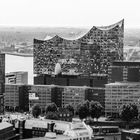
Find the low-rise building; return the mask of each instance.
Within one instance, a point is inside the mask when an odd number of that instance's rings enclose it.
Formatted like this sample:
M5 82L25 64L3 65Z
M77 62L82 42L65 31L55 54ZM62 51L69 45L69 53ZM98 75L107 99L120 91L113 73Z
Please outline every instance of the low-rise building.
M1 122L0 125L0 140L19 140L20 139L19 134L16 134L12 124L11 124L7 122Z
M87 125L83 122L80 120L75 120L71 122L60 121L56 120L45 120L33 119L29 119L31 120L19 121L19 125L16 126L16 129L19 129L19 131L22 136L20 136L24 139L26 138L43 137L41 138L46 137L46 139L53 139L51 138L58 140L61 138L61 140L65 140L65 139L69 140L73 139L74 140L78 138L78 139L85 140L90 140L93 134L92 128L88 125Z

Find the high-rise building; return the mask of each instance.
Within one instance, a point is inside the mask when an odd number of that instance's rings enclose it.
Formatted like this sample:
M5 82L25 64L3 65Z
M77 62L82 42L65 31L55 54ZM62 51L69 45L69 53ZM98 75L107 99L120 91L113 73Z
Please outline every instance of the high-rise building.
M89 75L94 73L107 74L108 72L108 68L114 60L122 61L123 59L123 49L124 27L124 20L121 20L121 21L115 24L108 26L103 27L99 27L93 26L85 35L71 39L70 39L60 36L57 35L47 40L40 40L34 39L34 74L55 74L55 68L58 63L61 65L61 73L64 74L68 74L73 75L78 73L84 75L89 76Z
M115 82L117 83L112 83L106 84L105 93L105 114L110 116L111 114L111 116L116 115L114 116L119 115L119 113L121 109L122 105L127 104L136 104L138 108L140 114L140 93L139 95L140 91L140 83L138 82L124 82L126 83L120 82Z
M6 73L5 78L5 83L14 84L28 84L28 72L20 71L16 71L18 72L14 72Z
M119 62L115 61L115 63L114 61L110 67L109 65L108 76L108 81L109 83L118 82L140 82L140 62L131 62L125 61Z
M5 88L4 83L5 85L5 54L0 54L0 114L3 114L4 112L4 96L3 95Z

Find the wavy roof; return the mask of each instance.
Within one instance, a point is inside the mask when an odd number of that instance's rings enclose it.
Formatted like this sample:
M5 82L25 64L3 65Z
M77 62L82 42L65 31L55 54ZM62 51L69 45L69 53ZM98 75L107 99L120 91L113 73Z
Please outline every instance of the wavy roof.
M78 35L75 35L71 37L65 37L60 35L50 36L48 38L48 36L43 40L45 41L53 39L57 37L58 38L60 38L66 40L76 40L80 39L89 33L94 29L98 29L102 31L107 30L105 31L115 28L117 26L122 27L124 22L124 19L122 19L122 20L114 24L107 26L94 26L89 30L86 32L84 32Z

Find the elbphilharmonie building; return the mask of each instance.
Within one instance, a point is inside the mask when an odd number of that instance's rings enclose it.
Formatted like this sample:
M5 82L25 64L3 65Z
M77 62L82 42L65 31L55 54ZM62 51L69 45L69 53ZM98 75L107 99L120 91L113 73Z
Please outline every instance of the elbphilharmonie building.
M71 39L56 35L54 37L50 38L47 40L40 40L34 39L34 74L53 74L55 70L55 67L56 63L61 63L62 73L67 74L80 74L84 75L101 74L107 74L108 72L108 66L110 66L113 61L122 61L123 59L123 50L124 28L124 20L122 20L110 26L105 26L99 27L93 26L87 33L82 36L81 36Z

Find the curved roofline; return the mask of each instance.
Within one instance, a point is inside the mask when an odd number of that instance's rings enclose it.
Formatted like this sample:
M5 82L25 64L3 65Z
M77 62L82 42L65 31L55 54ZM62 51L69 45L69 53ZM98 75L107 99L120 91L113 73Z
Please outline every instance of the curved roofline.
M118 22L117 23L106 26L96 26L97 29L101 30L105 31L103 30L108 30L112 29L118 25L121 26L123 25L124 21L124 19L123 19ZM120 24L121 24L122 25L120 25Z
M103 31L107 30L105 31L112 29L116 27L116 26L121 24L121 27L123 25L124 21L124 19L123 19L118 22L117 23L106 26L92 26L92 28L87 31L84 35L78 36L80 37L69 39L71 38L66 38L56 34L56 35L53 36L53 37L46 40L42 40L42 41L46 41L51 40L57 37L64 40L69 41L74 41L78 40L82 38L89 33L90 33L90 31L94 28L98 29L99 30ZM37 38L36 40L38 40Z

